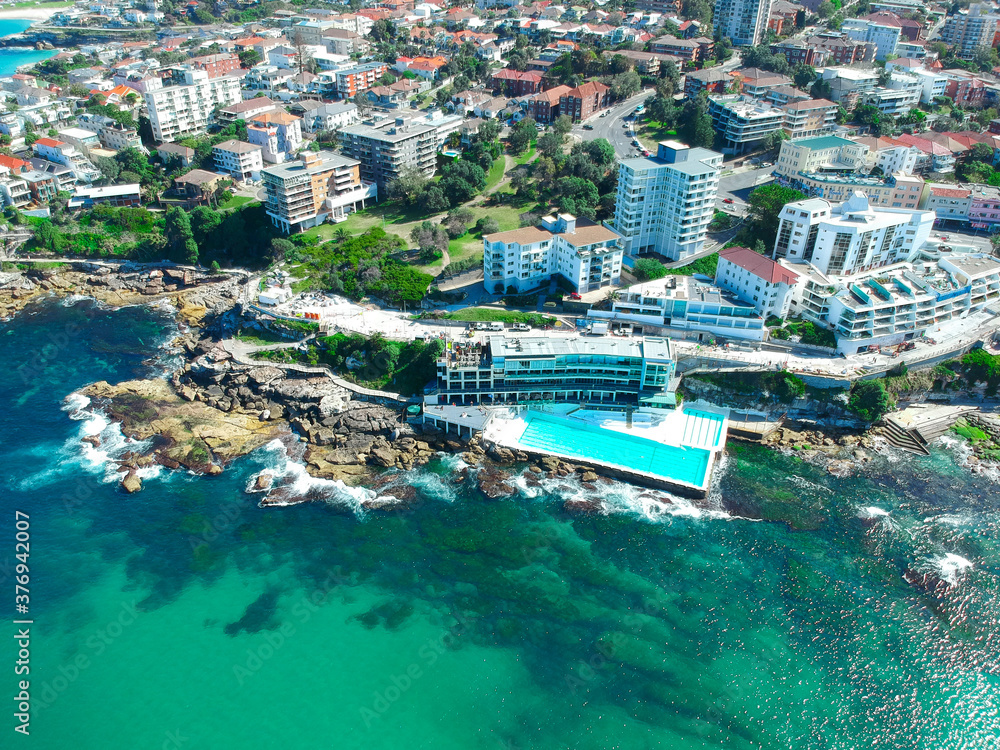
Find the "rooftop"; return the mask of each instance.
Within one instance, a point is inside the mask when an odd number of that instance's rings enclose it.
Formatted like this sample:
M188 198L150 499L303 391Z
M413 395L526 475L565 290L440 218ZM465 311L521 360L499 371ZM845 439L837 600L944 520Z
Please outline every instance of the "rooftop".
M797 273L786 268L775 261L748 248L735 246L725 249L719 252L720 259L724 259L746 270L753 275L771 283L781 283L792 285L798 277Z
M261 145L247 143L235 139L231 139L215 145L212 150L218 150L241 154L246 153L251 153L262 149Z
M789 142L795 146L802 146L814 151L845 147L855 145L855 143L845 138L833 135L828 135L819 137L799 139Z
M668 360L672 358L670 339L653 337L624 339L595 337L583 338L555 337L516 337L504 335L489 336L490 355L495 360L499 357L522 358L564 356L578 354L586 354L619 357L632 357L662 360Z

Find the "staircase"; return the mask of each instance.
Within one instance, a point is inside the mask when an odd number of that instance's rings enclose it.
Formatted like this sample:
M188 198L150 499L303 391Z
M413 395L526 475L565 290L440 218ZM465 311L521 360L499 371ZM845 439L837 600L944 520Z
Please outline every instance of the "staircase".
M970 406L940 406L930 410L910 408L886 417L883 433L890 444L916 454L929 455L928 443L948 431L957 420L968 413L978 411L978 407Z
M889 443L893 446L912 453L923 455L929 455L929 451L926 446L926 441L922 439L916 431L907 429L899 425L891 419L887 419L883 430L883 434Z

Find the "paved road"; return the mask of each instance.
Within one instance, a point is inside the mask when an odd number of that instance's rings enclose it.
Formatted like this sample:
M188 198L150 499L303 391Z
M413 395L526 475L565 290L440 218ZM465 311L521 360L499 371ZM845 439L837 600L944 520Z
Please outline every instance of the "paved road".
M760 168L742 167L732 173L721 177L716 205L719 209L735 215L741 216L745 214L747 198L754 188L774 181L769 168ZM725 203L726 198L732 200L730 204Z
M603 138L607 139L615 149L616 156L620 159L638 156L638 151L631 143L632 138L623 127L623 117L633 111L636 106L642 103L654 93L653 89L648 89L604 111L610 113L606 116L595 115L583 122L577 124L570 133L581 141L587 141ZM584 130L583 125L592 125L594 130Z

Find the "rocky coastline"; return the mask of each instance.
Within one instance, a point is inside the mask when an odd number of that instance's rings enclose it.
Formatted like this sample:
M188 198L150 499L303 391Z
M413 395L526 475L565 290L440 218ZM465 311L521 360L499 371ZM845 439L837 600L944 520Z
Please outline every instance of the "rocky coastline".
M114 306L168 301L176 307L181 334L172 342L185 362L166 379L91 384L80 391L114 420L128 437L150 447L143 453L130 452L117 458L124 492L141 491L140 469L154 464L212 475L221 473L229 462L278 438L290 447L299 442L302 462L311 477L377 489L392 481L397 474L423 465L442 452L460 455L466 464L477 467L476 480L481 490L492 499L515 494L514 478L533 487L545 479L575 478L598 499L600 484L611 481L590 467L547 457L532 461L529 456L503 448L482 446L477 438L466 441L406 421L399 406L364 401L328 377L297 372L266 364L246 364L235 361L218 341L243 322L238 302L240 279L176 269L102 266L83 270L41 268L22 273L0 273L0 315L10 316L41 295L84 295ZM848 475L866 462L883 446L876 429L865 431L813 422L787 421L762 443L826 467L832 474ZM266 493L261 505L310 500L270 492L273 477L262 474L253 490ZM391 491L395 504L372 498L369 507L405 507L415 492L396 483ZM565 503L568 513L600 512L599 500L574 500ZM469 467L461 470L459 480L468 477Z

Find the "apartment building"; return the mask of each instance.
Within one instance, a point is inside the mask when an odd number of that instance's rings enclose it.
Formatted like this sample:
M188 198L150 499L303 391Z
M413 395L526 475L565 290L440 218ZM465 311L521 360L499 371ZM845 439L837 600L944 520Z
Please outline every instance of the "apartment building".
M217 114L218 122L227 124L240 120L249 120L258 115L278 108L281 104L264 96L243 100L220 109Z
M772 257L777 260L784 258L793 263L808 263L821 274L836 276L849 275L911 259L929 238L934 220L934 212L871 207L868 196L857 190L846 202L837 205L821 198L812 198L787 204L779 215L779 228Z
M524 96L541 92L543 83L543 75L536 71L518 71L507 68L503 68L495 72L491 78L491 87L494 93L502 93L509 96Z
M775 171L778 175L790 177L803 173L849 171L854 171L865 165L868 147L839 136L828 135L820 137L783 141L775 167Z
M689 147L674 140L658 143L657 156L624 160L620 163L615 215L611 226L622 235L624 252L633 257L646 253L655 253L671 260L680 260L698 252L703 248L708 225L714 214L723 155L707 149Z
M819 136L833 131L836 126L836 117L840 105L825 99L811 99L786 104L781 107L784 113L782 128L783 132L790 138L802 138Z
M753 99L762 99L774 88L791 85L793 80L786 76L757 68L746 68L735 71L731 74L731 78L739 78L741 87L740 91L744 96Z
M276 227L286 233L300 232L328 221L342 221L353 211L365 208L365 202L377 199L377 185L362 179L359 161L329 151L307 152L299 153L297 159L263 169L261 175L267 195L265 209Z
M771 0L716 0L713 19L714 29L716 38L730 38L734 46L753 46L758 44L765 38L771 6Z
M956 56L969 60L974 56L976 49L983 46L990 47L994 46L994 38L998 31L999 16L992 12L991 6L981 4L969 5L968 10L949 15L940 32L940 40L954 47Z
M754 149L769 135L782 130L785 118L785 110L742 96L709 97L708 108L715 131L722 136L722 149L725 154L741 154Z
M336 97L342 99L352 99L355 95L375 86L380 78L388 71L389 67L386 63L375 61L334 72L336 84Z
M74 144L46 137L37 140L33 146L35 152L39 158L49 162L62 165L68 169L74 180L81 182L88 183L101 179L102 174ZM89 135L93 135L86 131L80 131Z
M885 60L887 56L896 54L896 49L901 37L902 30L899 26L895 26L868 19L856 18L847 18L841 25L841 32L854 41L875 45L875 59L881 61Z
M527 115L540 124L547 124L553 122L560 114L559 108L562 97L572 90L569 86L561 85L545 91L540 91L529 98L527 102Z
M591 81L571 89L559 97L559 114L569 116L575 123L586 119L596 112L608 106L610 88L604 84L595 81Z
M971 186L972 193L969 211L970 228L993 231L1000 226L1000 188L977 184Z
M732 86L739 86L739 80L735 79L731 72L716 68L708 68L702 70L688 72L684 77L684 93L686 98L693 98L703 91L712 94L726 94Z
M263 168L262 148L260 145L243 142L235 139L230 139L214 146L212 152L215 165L217 171L231 175L237 181L260 180L260 173Z
M136 129L125 127L110 117L88 113L82 113L77 116L77 124L78 128L89 131L97 136L101 145L108 149L117 150L130 147L145 151L140 138Z
M878 87L861 95L859 99L860 104L876 107L880 113L894 117L899 117L905 115L918 104L920 96L920 89Z
M464 119L459 115L443 116L436 112L434 116L415 118L405 114L392 117L373 118L362 123L343 128L340 132L345 154L361 162L361 177L378 184L380 190L384 191L390 181L398 178L407 168L416 168L429 177L434 175L436 167L436 154L451 133L459 130Z
M186 63L196 69L203 70L207 73L209 78L216 78L239 72L241 66L238 55L231 53L218 53L192 58Z
M687 276L668 276L660 279L632 286L620 291L610 311L589 310L588 317L597 320L607 320L613 326L630 325L635 333L670 336L677 339L706 340L721 336L749 340L763 340L765 336L765 320L752 305L742 301L725 289Z
M261 146L263 161L274 164L281 163L295 155L302 148L301 118L280 109L254 116L247 124L247 138L250 143Z
M964 224L969 222L969 214L972 203L972 189L949 184L928 184L924 199L920 208L934 211L937 222L959 222Z
M485 343L459 343L446 350L437 363L437 392L425 398L427 404L517 403L544 400L616 403L669 408L675 404L675 363L669 339L655 337L592 339L494 335Z
M212 120L214 110L218 107L226 107L241 101L240 78L229 76L210 78L205 70L183 70L183 84L163 87L148 86L143 96L148 112L154 138L157 142L172 141L191 135L203 134Z
M880 77L874 71L851 68L829 67L819 71L820 75L831 87L830 99L849 110L855 107L861 95L876 88Z
M341 129L359 122L360 117L357 105L352 102L339 102L323 104L317 102L317 106L302 110L302 127L306 132L313 133L320 131L332 131Z
M543 217L540 226L484 235L484 285L488 292L499 293L512 288L520 292L546 284L557 273L568 281L577 292L587 292L616 284L620 276L623 253L618 233L602 225L567 214Z
M864 162L867 171L877 168L884 175L911 175L915 173L920 152L917 148L896 139L887 137L857 137L852 139L855 143L865 145L869 151Z
M345 29L328 29L322 33L321 40L326 45L326 49L332 54L349 56L356 54L363 54L367 52L371 45L365 37L353 31Z
M716 285L732 293L738 298L753 305L763 319L773 316L785 318L789 312L799 274L774 260L745 247L730 247L720 251L715 280Z
M826 33L804 39L792 38L770 45L772 53L785 55L790 65L807 64L817 68L827 65L848 65L864 62L870 62L874 59L875 49L873 45L853 41L840 34L834 33Z
M933 333L941 323L962 317L1000 300L1000 265L995 258L981 254L965 254L951 253L936 259L921 259L911 263L900 263L846 277L827 276L808 266L801 267L802 277L792 310L833 330L838 342L838 351L849 354L865 351L870 346L886 346Z
M18 208L28 205L32 202L32 196L27 182L20 175L31 171L30 165L12 157L4 157L0 162L0 202L4 208L12 206Z
M686 62L700 62L703 58L703 46L697 39L682 39L668 35L650 41L650 52L674 56Z

